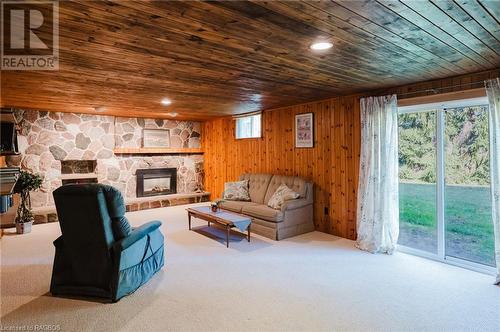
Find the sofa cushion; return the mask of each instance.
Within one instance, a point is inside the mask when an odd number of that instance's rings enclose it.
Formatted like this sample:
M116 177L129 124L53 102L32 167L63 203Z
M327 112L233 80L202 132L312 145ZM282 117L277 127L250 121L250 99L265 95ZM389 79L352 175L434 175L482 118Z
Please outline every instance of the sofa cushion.
M229 200L242 201L250 201L250 198L248 190L248 180L242 180L244 181L230 182L226 182L224 185L224 195L223 199Z
M285 184L291 189L299 194L301 198L305 197L306 191L306 181L299 177L288 176L278 175L274 175L271 179L263 203L267 205L270 199L276 191L281 184Z
M268 221L275 222L279 222L283 221L283 214L280 210L276 210L262 204L255 205L243 206L242 213L250 216Z
M220 201L219 206L223 209L224 209L239 213L241 212L244 206L257 205L257 203L255 203L247 201L231 201L227 200L225 201Z
M281 209L281 208L285 201L295 199L297 199L300 195L291 189L287 186L288 185L283 184L278 187L278 188L270 199L267 205L272 208L275 209Z
M243 174L240 176L240 180L249 180L249 193L251 201L259 204L263 204L264 200L270 180L273 176L270 174Z

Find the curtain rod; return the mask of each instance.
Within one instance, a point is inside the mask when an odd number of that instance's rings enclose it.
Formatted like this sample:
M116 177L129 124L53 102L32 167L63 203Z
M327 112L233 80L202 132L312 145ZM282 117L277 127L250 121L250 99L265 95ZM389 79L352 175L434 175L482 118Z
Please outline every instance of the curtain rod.
M439 91L449 89L466 86L471 86L481 84L481 86L484 86L484 80L480 81L468 83L459 84L445 87L438 88L434 88L409 92L403 93L396 93L397 97L412 94L416 94L426 92L432 92L436 95Z
M254 112L250 112L234 115L231 117L234 119L250 116L260 114L263 112L261 111L252 111Z

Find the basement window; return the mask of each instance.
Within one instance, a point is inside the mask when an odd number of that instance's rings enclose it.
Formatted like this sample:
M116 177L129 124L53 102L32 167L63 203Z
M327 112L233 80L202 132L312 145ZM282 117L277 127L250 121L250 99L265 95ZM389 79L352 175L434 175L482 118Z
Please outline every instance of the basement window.
M262 124L262 116L260 112L256 114L235 117L236 124L235 125L235 135L236 139L257 138L263 137L262 136L261 128Z

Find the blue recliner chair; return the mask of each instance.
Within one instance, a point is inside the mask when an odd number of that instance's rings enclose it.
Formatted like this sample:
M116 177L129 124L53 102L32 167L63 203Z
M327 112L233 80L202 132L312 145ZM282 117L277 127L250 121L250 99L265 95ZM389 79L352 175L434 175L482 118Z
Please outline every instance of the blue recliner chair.
M159 229L161 221L152 221L132 230L125 216L125 205L121 193L113 187L99 184L76 184L62 186L53 192L62 234L54 243L56 249L50 290L53 295L89 296L107 298L114 302L133 292L152 277L164 264L164 238Z

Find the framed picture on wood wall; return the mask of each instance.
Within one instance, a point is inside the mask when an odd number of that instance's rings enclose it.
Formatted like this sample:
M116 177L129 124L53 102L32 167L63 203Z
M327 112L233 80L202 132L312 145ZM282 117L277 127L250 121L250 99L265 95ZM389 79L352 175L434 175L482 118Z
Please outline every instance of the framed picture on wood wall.
M167 129L143 129L143 147L159 147L170 148L170 131Z
M295 115L295 148L310 148L314 147L314 113L304 113Z

